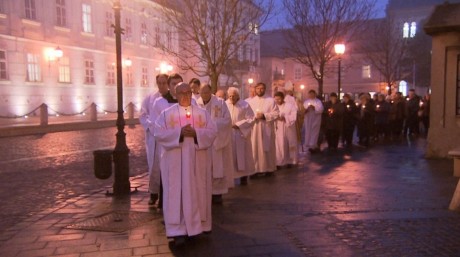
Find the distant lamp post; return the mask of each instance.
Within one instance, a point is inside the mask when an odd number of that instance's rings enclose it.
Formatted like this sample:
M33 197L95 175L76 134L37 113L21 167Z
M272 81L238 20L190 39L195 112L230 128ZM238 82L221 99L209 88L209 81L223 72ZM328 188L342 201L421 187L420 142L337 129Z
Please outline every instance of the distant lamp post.
M59 61L59 59L63 57L63 53L62 49L58 46L57 47L53 49L54 48L46 48L44 52L48 60L48 65L50 69L51 63L51 61L55 61L55 60Z
M55 48L54 52L54 56L59 59L60 58L64 57L63 56L63 52L62 50L59 46Z
M341 62L342 56L345 52L345 45L343 44L335 44L334 47L335 52L338 56L338 88L337 92L339 100L340 100L341 90Z
M301 84L303 85L300 85L300 90L304 90L305 89L305 85Z
M123 61L124 65L127 67L131 67L132 65L132 61L129 57Z
M123 91L122 68L121 37L123 30L121 27L120 22L121 5L119 0L114 2L113 7L115 20L114 31L115 35L116 51L117 88L117 119L116 124L117 128L116 141L116 145L113 153L114 171L114 175L113 194L116 196L120 196L129 194L131 189L130 187L129 174L129 153L130 151L126 143L126 134L124 131L125 122L123 114ZM125 60L125 65L129 66L133 64L129 58Z
M155 69L157 70L162 74L167 74L171 72L173 70L173 66L168 64L164 62L162 62L158 68Z
M248 84L251 85L255 82L254 81L253 78L249 78L248 80Z

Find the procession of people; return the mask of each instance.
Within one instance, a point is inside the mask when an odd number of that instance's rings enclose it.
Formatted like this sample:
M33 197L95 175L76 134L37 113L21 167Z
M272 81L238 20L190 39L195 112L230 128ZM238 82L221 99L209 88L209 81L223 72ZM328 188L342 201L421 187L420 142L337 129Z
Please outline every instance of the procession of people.
M357 146L366 148L378 140L397 140L403 134L417 136L420 132L418 123L429 124L429 94L423 101L411 90L406 102L398 91L393 97L377 94L375 100L367 93L362 93L356 101L349 94L345 94L342 99L335 93L329 94L328 101L322 101L314 90L310 90L305 100L293 97L293 84L289 82L271 96L267 92L267 86L261 82L249 88L249 98L241 99L240 89L233 87L213 93L211 85L194 78L185 84L179 74L159 74L156 78L158 91L147 96L142 103L140 121L145 130L145 138L149 179L150 205L162 210L167 237L174 239L175 245L183 245L187 238L212 231L212 204L221 204L225 200L224 195L237 185L246 186L251 179L274 176L276 170L295 167L299 162L299 153L319 154L325 150L336 152L340 145L345 149L351 149L354 145L353 138L359 138ZM322 145L323 141L327 142L325 149ZM429 129L426 124L425 132Z

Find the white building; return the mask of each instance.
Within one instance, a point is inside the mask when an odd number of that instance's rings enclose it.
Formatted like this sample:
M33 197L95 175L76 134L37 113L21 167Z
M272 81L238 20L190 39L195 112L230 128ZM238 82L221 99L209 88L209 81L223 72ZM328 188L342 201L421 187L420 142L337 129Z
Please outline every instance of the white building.
M116 93L115 40L112 26L114 22L113 1L107 0L0 0L0 116L22 116L44 103L49 106L51 115L54 111L67 114L80 113L94 102L100 110L116 111ZM144 96L156 88L155 77L159 72L172 72L174 68L167 63L168 58L162 52L159 46L164 45L171 48L178 48L178 41L170 35L175 32L162 21L158 4L149 0L122 0L121 25L124 29L122 40L124 92L124 105L133 102L138 108Z

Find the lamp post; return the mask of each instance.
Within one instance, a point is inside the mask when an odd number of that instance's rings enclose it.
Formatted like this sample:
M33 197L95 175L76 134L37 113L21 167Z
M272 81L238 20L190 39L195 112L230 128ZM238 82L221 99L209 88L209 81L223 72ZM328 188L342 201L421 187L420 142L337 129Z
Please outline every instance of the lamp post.
M341 58L342 56L345 52L345 45L343 44L335 44L334 47L335 52L338 56L338 88L337 95L338 93L338 98L340 101L341 87Z
M121 35L123 31L120 24L121 5L119 0L114 2L113 8L115 19L114 32L115 34L116 50L117 85L117 115L118 113L116 124L117 128L116 141L116 145L113 154L114 168L114 177L113 192L115 196L126 195L130 193L129 168L129 150L126 144L126 134L124 131L125 122L123 114L123 94L122 65L123 67L121 49Z

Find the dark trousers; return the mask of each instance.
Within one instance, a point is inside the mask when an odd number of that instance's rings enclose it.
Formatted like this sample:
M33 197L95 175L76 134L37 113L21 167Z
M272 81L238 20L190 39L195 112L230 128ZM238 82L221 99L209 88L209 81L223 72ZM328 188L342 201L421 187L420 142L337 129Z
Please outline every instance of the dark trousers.
M378 137L382 135L384 135L386 137L389 135L388 130L388 123L377 123L376 126L376 133L377 131L376 136Z
M401 119L390 120L390 128L392 136L399 137L400 137L401 134L403 129L403 120Z
M331 129L327 129L325 134L329 149L330 148L337 148L338 146L339 139L340 135L340 131L339 130Z
M358 125L359 140L359 144L363 146L369 146L371 134L372 134L372 130L365 124L361 125Z
M404 131L404 135L410 134L414 134L418 135L419 133L419 117L416 115L412 115L406 119L406 122Z
M351 127L344 127L342 137L344 145L348 146L346 147L352 146L353 140L354 126L349 126Z

